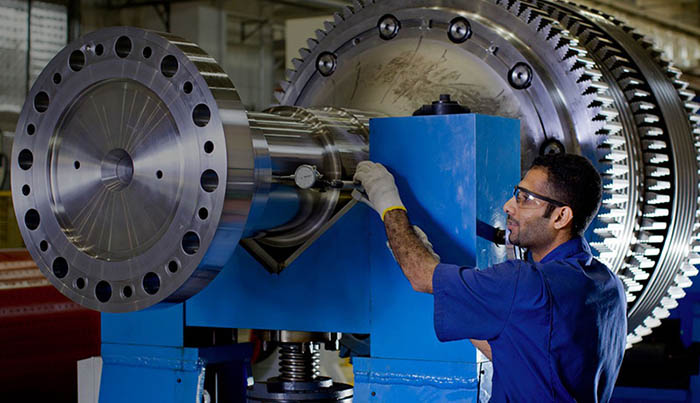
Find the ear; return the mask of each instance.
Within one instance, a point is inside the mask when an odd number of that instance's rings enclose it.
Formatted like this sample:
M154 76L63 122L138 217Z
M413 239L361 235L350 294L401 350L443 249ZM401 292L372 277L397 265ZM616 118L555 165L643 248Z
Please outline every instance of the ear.
M559 208L559 212L554 216L554 220L553 225L555 229L559 230L563 229L568 226L572 225L573 219L573 213L572 209L568 206L564 206Z

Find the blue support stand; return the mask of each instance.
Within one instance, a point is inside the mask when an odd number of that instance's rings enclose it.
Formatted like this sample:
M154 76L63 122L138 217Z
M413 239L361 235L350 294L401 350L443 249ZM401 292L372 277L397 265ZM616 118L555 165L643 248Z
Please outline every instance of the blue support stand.
M240 390L239 401L243 400L250 362L250 345L239 345L201 348L185 347L185 330L187 326L357 333L371 334L371 357L355 359L355 402L454 401L476 402L482 380L476 351L468 341L439 343L433 329L433 296L414 292L386 247L384 228L374 212L361 205L348 212L280 275L270 274L240 247L215 280L205 289L185 303L129 314L102 314L102 343L103 371L99 402L195 402L202 393L205 369L211 365L228 366L228 382ZM503 204L520 178L519 121L473 114L453 115L373 119L371 123L371 159L385 164L393 172L412 221L425 230L443 261L484 267L504 259L506 250L476 236L476 220L504 228Z

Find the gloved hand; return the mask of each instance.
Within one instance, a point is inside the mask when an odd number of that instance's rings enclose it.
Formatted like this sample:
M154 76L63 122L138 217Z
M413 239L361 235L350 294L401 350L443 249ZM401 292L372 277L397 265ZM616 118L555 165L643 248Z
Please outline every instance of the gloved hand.
M354 177L354 181L360 181L368 198L361 200L377 211L383 222L386 212L397 209L406 210L400 198L393 176L382 164L369 161L363 161L358 164Z
M412 225L413 229L417 236L421 241L430 254L439 262L441 260L439 255L435 252L434 252L432 243L429 240L427 236L418 225ZM386 244L387 248L390 250L394 258L398 264L398 260L391 247L387 239Z

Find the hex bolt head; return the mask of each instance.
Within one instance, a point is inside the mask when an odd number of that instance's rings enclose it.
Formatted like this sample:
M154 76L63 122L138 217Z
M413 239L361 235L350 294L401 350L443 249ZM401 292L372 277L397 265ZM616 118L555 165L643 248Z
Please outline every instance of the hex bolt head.
M533 72L531 67L527 64L523 62L519 62L512 67L508 73L508 80L511 86L516 89L520 90L528 88L531 84L533 76Z
M448 30L448 37L452 42L457 43L462 43L471 37L472 33L471 25L468 20L463 17L455 17L450 23Z
M386 14L380 18L377 24L378 31L381 38L385 40L389 40L396 37L401 27L400 21L394 16L389 14Z
M324 76L330 76L335 70L337 66L337 56L330 52L323 52L318 56L316 66L318 71Z

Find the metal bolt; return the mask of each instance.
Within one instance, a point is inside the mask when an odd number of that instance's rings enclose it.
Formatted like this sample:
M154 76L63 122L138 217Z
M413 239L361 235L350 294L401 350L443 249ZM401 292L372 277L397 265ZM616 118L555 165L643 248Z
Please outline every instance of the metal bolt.
M455 43L461 43L465 41L471 37L472 33L471 26L469 22L465 18L461 17L455 17L450 23L448 30L448 36L451 41Z
M565 154L565 147L560 141L556 139L550 138L543 143L540 147L540 155L559 154Z
M378 22L377 25L380 37L385 40L389 40L396 37L401 27L400 22L397 18L392 15L388 14L381 17Z
M510 70L508 74L508 80L510 84L513 88L521 90L528 88L531 84L533 76L533 72L530 66L523 62L519 62L513 66Z
M337 66L337 59L336 55L330 52L323 52L318 56L316 65L319 72L324 76L330 76L335 70Z

